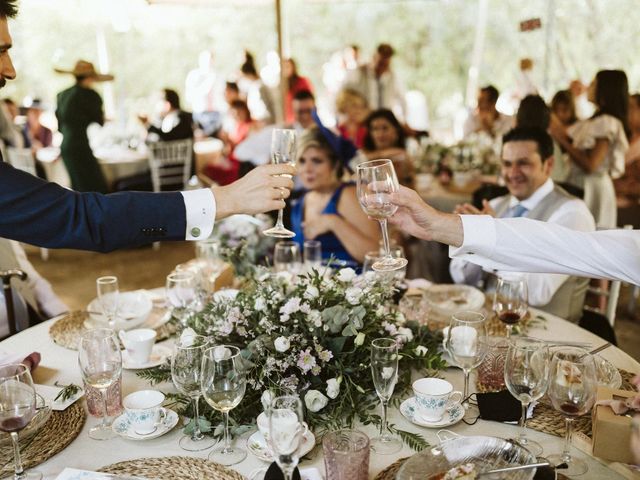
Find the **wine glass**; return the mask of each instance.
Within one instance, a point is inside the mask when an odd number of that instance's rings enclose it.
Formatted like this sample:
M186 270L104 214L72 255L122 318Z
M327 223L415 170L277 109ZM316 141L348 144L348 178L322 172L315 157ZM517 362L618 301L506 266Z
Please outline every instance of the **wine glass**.
M402 447L402 442L389 434L387 424L387 407L397 382L398 364L398 347L397 343L394 339L386 338L379 338L372 341L371 347L371 367L373 380L376 392L382 403L382 418L379 436L371 440L371 447L376 453L385 454L393 454L398 452Z
M272 133L271 146L271 163L276 164L289 164L295 167L296 143L296 134L294 129L274 129ZM295 236L295 233L285 228L283 222L283 209L278 212L277 222L275 226L262 232L264 235L279 238L291 238ZM284 176L291 178L290 175L284 174Z
M185 326L191 310L197 300L196 291L196 280L193 272L186 270L175 271L168 275L166 279L166 296L168 303L172 308L172 315L176 317L184 327Z
M9 364L0 366L0 431L10 434L14 449L14 480L37 480L42 478L42 473L35 471L24 472L21 459L18 432L25 428L34 416L36 412L36 394L29 369L24 364Z
M299 272L301 261L299 245L295 242L291 241L281 241L276 243L274 250L274 267L276 272L280 272L287 271L296 274Z
M114 434L107 420L108 407L107 403L107 389L120 378L122 367L120 344L113 330L105 328L99 328L86 331L81 337L78 352L78 361L84 381L88 385L100 391L103 402L103 410L102 423L90 429L89 437L97 440L106 440L112 438Z
M218 276L222 273L225 264L222 258L221 245L217 240L207 239L196 243L196 257L199 261L201 267L200 272L200 281L202 289L209 293L215 291L215 282Z
M528 308L528 303L527 286L526 282L522 277L510 276L500 276L496 288L493 307L496 314L501 321L506 324L507 330L507 338L511 337L513 325L518 323L526 315Z
M207 403L216 410L222 412L224 419L224 446L214 450L208 455L209 460L228 466L239 463L246 458L247 452L241 448L232 446L229 428L229 412L240 403L245 393L246 385L246 378L240 355L240 349L236 347L227 345L218 345L207 349L204 353L202 361L202 372L201 385L202 393Z
M199 417L199 400L202 393L201 387L202 371L202 360L205 352L209 345L209 341L206 337L198 335L180 337L175 343L171 360L171 374L174 385L179 392L191 398L193 402L194 417L193 418L194 426L191 436L185 435L179 441L180 447L188 451L200 451L210 448L216 443L214 439L205 436L200 430Z
M273 453L275 461L282 471L285 480L291 480L293 472L299 461L299 448L302 441L305 428L302 403L298 396L290 395L274 398L266 412L269 420L269 445Z
M486 324L484 315L478 312L468 311L461 311L452 315L445 342L445 347L458 367L462 368L464 375L464 382L463 405L468 409L469 383L469 379L471 370L477 367L483 360L487 352L488 346Z
M521 402L522 408L522 414L520 422L521 432L518 438L518 442L536 456L542 454L543 449L540 444L527 438L526 431L527 410L530 403L542 397L546 391L549 381L549 368L550 354L548 345L538 340L526 337L511 339L505 361L504 375L505 383L509 392Z
M118 278L115 276L103 276L96 279L97 293L103 315L106 317L108 326L111 330L115 328L115 316L116 318L118 308L119 292Z
M566 429L564 447L562 453L549 456L548 460L556 466L564 462L569 467L561 472L565 475L570 476L585 474L588 470L586 463L571 456L570 449L573 422L575 418L589 412L595 403L597 380L594 358L585 349L564 347L561 351L556 351L552 358L550 369L550 381L547 392L554 408L565 416Z
M320 241L316 240L305 240L303 247L303 255L305 267L310 271L314 269L319 272L321 267L322 261L322 246Z
M407 265L408 261L404 258L393 258L390 252L387 224L387 219L395 213L398 207L390 201L390 194L399 191L399 183L391 160L382 159L361 163L357 168L357 191L360 204L364 212L369 216L379 221L382 232L384 244L384 257L372 265L373 269L377 271L390 271L397 270Z

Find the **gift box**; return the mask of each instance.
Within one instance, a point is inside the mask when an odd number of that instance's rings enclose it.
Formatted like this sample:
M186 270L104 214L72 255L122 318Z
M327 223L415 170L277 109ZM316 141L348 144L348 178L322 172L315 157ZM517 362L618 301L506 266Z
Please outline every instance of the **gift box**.
M615 414L609 405L596 405L592 413L592 429L593 455L606 460L624 463L633 463L633 457L630 450L631 420L630 416ZM605 387L597 387L597 401L604 400L623 400L635 396L639 392L631 391L617 390Z

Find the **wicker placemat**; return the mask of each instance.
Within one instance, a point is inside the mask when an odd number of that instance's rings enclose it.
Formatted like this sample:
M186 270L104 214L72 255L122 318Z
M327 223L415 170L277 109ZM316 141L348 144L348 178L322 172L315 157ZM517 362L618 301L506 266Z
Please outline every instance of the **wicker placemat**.
M55 343L63 347L73 350L77 350L80 337L87 330L84 323L88 316L87 311L74 311L69 313L53 323L49 331L50 336ZM156 327L148 325L148 320L139 327L142 328L154 328L157 333L156 341L161 341L167 339L176 332L176 327L174 323L170 321ZM149 319L156 319L165 314L164 308L154 307L149 317Z
M405 457L398 460L384 469L375 476L373 480L395 480L397 474L400 468L403 464L409 457Z
M20 441L22 462L25 469L32 468L44 462L61 451L75 439L82 429L86 418L85 410L81 402L76 402L64 411L54 411L41 430L24 442ZM2 448L0 452L0 479L14 472L14 457L12 448Z
M116 463L100 468L100 472L141 477L149 479L165 480L186 479L244 480L243 476L238 473L219 464L200 458L173 456L175 457L151 458L144 458Z

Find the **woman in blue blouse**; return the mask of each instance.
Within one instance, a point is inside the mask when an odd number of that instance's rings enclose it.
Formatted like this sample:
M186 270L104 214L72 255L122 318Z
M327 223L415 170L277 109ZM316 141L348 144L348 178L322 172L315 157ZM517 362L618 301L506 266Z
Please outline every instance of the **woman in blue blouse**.
M298 149L298 176L304 188L303 194L292 203L291 218L292 227L296 235L293 239L302 246L305 240L315 239L321 241L322 247L323 259L335 258L346 266L356 267L362 264L366 252L379 249L380 231L376 222L369 220L359 205L354 184L343 182L344 162L350 159L340 159L318 127L312 127L301 134Z

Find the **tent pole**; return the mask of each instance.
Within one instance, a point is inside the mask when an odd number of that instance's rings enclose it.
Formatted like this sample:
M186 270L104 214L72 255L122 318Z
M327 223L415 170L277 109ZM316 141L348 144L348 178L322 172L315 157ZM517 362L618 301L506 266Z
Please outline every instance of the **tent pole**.
M278 54L280 62L280 89L281 105L282 117L284 120L286 111L285 105L287 90L286 80L284 70L284 64L285 58L284 51L283 32L282 9L282 0L275 0L276 16L276 23L278 46Z
M474 44L470 68L469 66L465 103L468 108L475 106L477 94L479 76L483 53L488 15L488 0L478 0L478 11Z

